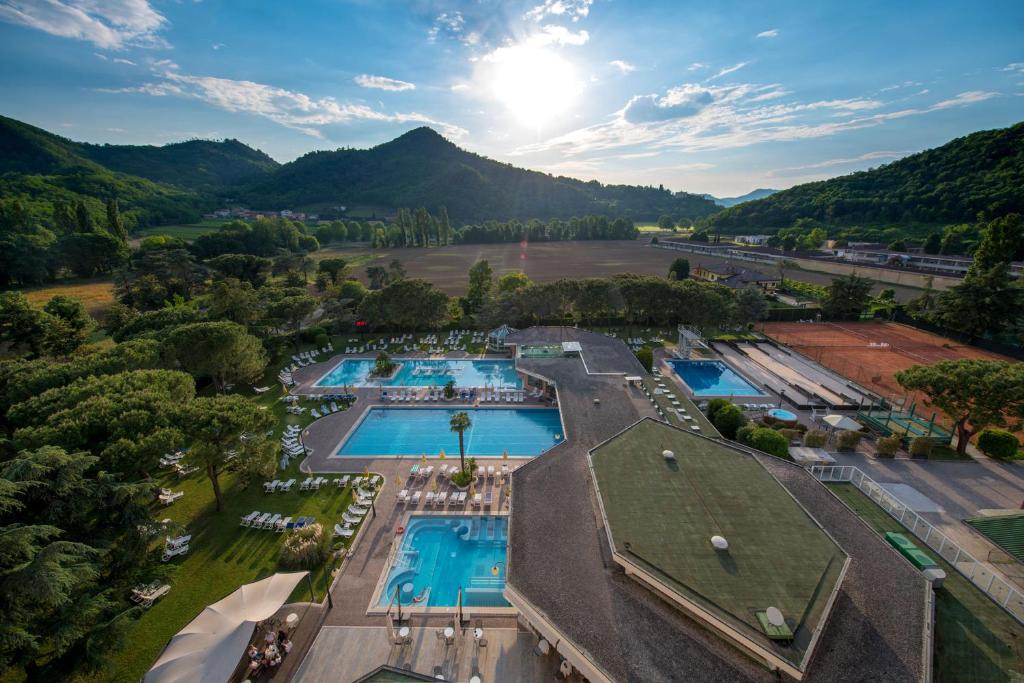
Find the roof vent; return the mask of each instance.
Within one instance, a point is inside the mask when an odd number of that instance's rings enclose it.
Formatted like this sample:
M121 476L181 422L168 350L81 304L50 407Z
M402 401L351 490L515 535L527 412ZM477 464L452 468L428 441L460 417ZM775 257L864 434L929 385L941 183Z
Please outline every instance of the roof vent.
M779 627L784 626L785 622L782 613L778 608L772 606L767 608L765 612L767 620L772 626Z
M662 455L666 461L673 461L676 459L674 453L670 450L663 450Z
M711 536L711 542L715 549L720 550L727 550L729 547L729 543L724 537L719 535Z

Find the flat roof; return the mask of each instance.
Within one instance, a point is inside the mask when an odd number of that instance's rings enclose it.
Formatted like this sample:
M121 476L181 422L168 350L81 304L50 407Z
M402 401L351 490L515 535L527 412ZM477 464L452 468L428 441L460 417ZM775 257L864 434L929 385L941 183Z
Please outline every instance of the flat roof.
M644 419L591 451L590 460L614 553L662 585L657 587L688 610L691 605L710 613L740 635L799 669L803 669L817 630L823 625L832 598L843 576L847 555L755 457L717 441L702 438L653 419ZM780 609L794 638L780 641L769 638L759 620L769 606ZM723 536L730 546L726 551L715 550L710 537ZM666 449L676 456L671 461L662 456Z

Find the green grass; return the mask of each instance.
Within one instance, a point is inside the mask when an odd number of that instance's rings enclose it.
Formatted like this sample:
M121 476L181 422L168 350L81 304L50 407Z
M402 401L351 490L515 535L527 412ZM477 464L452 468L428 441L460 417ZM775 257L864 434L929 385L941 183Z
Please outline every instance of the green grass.
M214 233L229 221L225 219L209 219L193 224L185 224L147 227L133 232L133 237L142 238L153 235L165 235L182 239L189 242L202 235Z
M956 461L974 462L973 458L966 454L960 455L955 448L946 445L937 445L932 448L927 460Z
M757 460L715 441L703 439L653 421L642 422L592 452L593 467L616 550L655 575L671 589L764 639L753 609L775 605L801 628L813 629L817 626L847 556L814 522ZM792 645L777 644L773 649L791 661L798 661L808 639L799 637ZM731 544L727 556L712 548L709 537L722 534ZM675 462L667 463L661 455L666 448L676 454Z
M1024 630L1017 621L994 603L964 577L910 534L911 538L941 565L947 575L943 588L936 591L934 679L941 683L1019 681L1024 674ZM851 484L828 484L829 488L880 534L890 531L907 532L901 525Z

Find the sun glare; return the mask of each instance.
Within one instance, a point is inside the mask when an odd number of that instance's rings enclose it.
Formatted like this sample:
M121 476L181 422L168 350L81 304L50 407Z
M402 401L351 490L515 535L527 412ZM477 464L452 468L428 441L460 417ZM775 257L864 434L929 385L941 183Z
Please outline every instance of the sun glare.
M546 48L526 45L503 47L488 56L486 77L494 97L508 108L515 118L527 125L538 127L568 110L581 92L582 84L573 65L561 56Z

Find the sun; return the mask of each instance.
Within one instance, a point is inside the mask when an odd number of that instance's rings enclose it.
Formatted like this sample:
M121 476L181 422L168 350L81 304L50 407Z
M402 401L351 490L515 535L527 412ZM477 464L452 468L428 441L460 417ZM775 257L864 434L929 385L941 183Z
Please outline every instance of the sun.
M517 45L500 48L489 55L484 62L485 71L484 76L494 98L505 106L515 118L525 125L539 127L567 111L575 102L583 88L582 84L572 63L548 48L528 45Z

